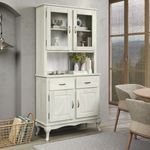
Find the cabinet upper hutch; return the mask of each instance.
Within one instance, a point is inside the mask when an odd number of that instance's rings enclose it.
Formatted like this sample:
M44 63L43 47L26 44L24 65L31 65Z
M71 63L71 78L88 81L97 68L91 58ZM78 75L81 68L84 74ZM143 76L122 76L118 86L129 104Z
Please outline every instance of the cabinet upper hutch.
M93 37L95 36L96 28L96 16L95 11L83 10L79 9L63 8L51 6L47 6L46 16L46 20L47 24L46 25L47 31L46 40L47 50L63 50L72 51L81 50L79 51L86 50L94 50L95 48L95 41Z

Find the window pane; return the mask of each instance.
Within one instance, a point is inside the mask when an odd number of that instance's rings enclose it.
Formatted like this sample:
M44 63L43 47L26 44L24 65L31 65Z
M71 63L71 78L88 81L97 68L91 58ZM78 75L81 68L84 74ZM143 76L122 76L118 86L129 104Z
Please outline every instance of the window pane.
M112 98L113 102L117 102L118 100L116 93L115 86L115 85L123 83L124 77L124 62L123 64L124 56L124 37L113 37L112 39L111 37L112 47Z
M129 33L131 33L144 32L144 19L145 21L144 17L145 19L144 15L145 5L145 0L129 0Z
M149 33L150 31L150 0L149 1Z
M68 15L67 13L63 13L51 12L51 46L67 46L68 44L68 33L67 29L68 23Z
M146 56L147 60L146 58L146 71L145 69L146 77L146 81L145 79L146 83L145 81L146 86L149 86L150 84L150 33L149 36L149 41L148 48Z
M111 35L118 34L123 34L124 32L124 1L120 1L122 2L112 3L110 7L111 11L110 13L111 15L110 20L111 18L110 22L112 23L110 25L111 29L110 27L111 33Z
M144 50L144 35L139 35L135 36L129 36L129 48L128 52L129 60L129 83L134 83L143 84L144 86L145 76L145 72L144 74L145 68L145 61L144 57L145 59Z
M113 37L111 38L112 46L112 67L118 69L122 68L123 67L123 63L124 51L124 37Z

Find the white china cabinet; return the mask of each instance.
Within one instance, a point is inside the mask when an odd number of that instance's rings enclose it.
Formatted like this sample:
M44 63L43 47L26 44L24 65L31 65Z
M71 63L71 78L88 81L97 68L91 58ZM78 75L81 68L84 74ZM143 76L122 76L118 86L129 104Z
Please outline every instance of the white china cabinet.
M40 127L44 128L46 135L46 139L48 142L51 129L56 129L65 126L70 126L87 123L96 123L99 130L100 130L100 118L99 109L100 101L99 96L100 88L100 75L96 71L96 9L84 9L65 6L47 5L43 5L36 8L36 117L37 135ZM85 70L84 72L80 71L75 74L72 72L73 68L73 63L70 56L77 53L84 53L91 61L91 65L92 71L89 75Z

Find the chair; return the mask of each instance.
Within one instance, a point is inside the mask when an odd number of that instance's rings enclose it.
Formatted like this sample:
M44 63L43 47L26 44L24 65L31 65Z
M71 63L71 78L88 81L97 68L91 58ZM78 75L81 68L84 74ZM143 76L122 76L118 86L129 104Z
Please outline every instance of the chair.
M123 111L128 112L126 101L125 102L126 98L128 98L135 99L136 97L136 96L133 92L134 90L139 89L144 87L144 86L137 84L119 84L121 85L117 85L115 86L117 95L119 100L118 105L118 107L116 119L115 123L114 132L116 132L116 130L117 126L120 113L120 111Z
M137 135L141 136L145 138L150 138L150 104L149 102L145 102L141 100L128 99L126 100L129 112L131 116L131 121L129 137L127 148L127 150L131 149L130 148L130 147L132 140L133 135Z

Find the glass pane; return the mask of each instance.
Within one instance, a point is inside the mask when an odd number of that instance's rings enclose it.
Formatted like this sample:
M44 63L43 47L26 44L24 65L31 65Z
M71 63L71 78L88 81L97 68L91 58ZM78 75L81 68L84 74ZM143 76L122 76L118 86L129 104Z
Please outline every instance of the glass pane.
M67 38L68 40L67 31L52 30L51 33L51 45L54 46L67 46L68 45L68 41Z
M135 83L144 85L145 81L145 62L144 45L144 36L142 35L137 35L135 36L129 36L129 44L128 53L129 63L128 61L129 65L129 83Z
M68 44L68 31L67 29L68 23L67 19L68 17L67 13L60 13L52 12L51 15L51 45L54 46L67 46Z
M92 40L91 36L92 38L91 32L87 32L77 31L77 46L84 46L82 47L86 46L91 47L92 45Z
M150 31L150 0L149 1L149 33Z
M125 67L123 66L123 62L124 58L123 60L124 54L124 37L113 37L111 38L112 46L112 67L118 69Z
M68 24L68 20L67 22L68 18L68 17L67 13L62 13L52 12L51 15L51 28L60 28L58 29L63 28L67 28Z
M123 79L124 75L123 77L124 74L123 69L121 70L112 70L112 102L114 103L118 103L118 98L116 92L115 85L122 84L123 82L124 77Z
M145 0L129 0L129 33L131 33L144 32L144 25L145 19L144 19L145 17L144 16L145 12L144 14L145 6Z
M86 15L77 15L77 28L81 30L92 30L92 16Z
M82 47L86 46L91 47L92 45L92 16L86 15L77 15L77 46L84 46Z
M150 83L150 33L149 35L149 43L147 52L148 54L146 58L147 58L146 63L147 63L146 66L147 64L146 72L147 76L146 81L146 85L145 83L146 87L148 85L149 87Z
M110 15L111 13L110 22L111 24L110 25L111 35L119 34L123 34L124 32L124 1L120 1L122 2L112 3L111 5L110 12L111 10Z
M116 93L115 86L115 85L123 83L124 77L124 61L123 63L124 57L124 37L113 37L112 39L111 37L112 53L112 100L113 102L117 102L118 100Z

